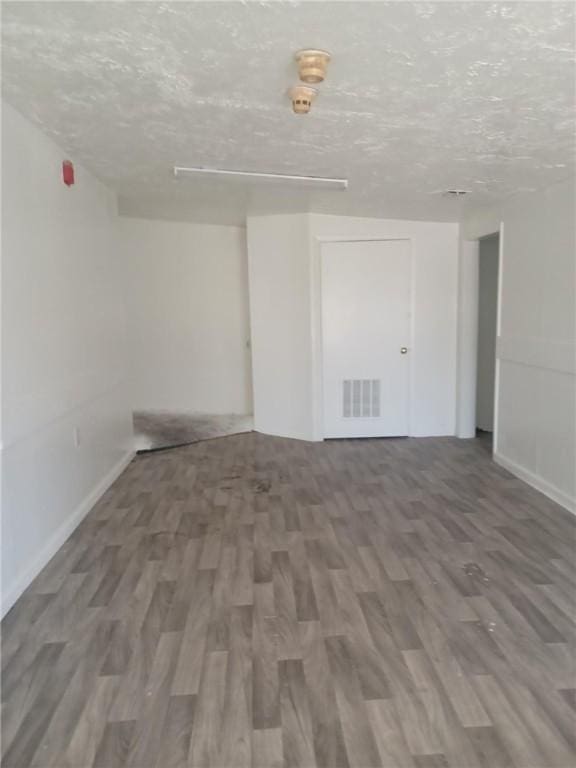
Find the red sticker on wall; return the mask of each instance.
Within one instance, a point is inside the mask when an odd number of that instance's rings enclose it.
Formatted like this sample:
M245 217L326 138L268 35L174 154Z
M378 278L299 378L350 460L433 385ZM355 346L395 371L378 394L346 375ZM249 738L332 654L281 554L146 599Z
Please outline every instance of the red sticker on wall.
M68 186L74 185L74 169L73 165L71 161L65 160L62 164L62 168L63 182Z

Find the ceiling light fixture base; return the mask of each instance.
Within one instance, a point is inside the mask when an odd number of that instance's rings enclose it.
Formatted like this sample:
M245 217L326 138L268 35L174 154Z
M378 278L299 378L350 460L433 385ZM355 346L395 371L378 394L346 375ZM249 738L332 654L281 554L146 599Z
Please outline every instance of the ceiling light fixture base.
M316 84L321 82L325 79L327 66L331 58L330 53L317 49L304 49L299 51L295 54L295 58L298 64L299 76L302 81L308 84Z

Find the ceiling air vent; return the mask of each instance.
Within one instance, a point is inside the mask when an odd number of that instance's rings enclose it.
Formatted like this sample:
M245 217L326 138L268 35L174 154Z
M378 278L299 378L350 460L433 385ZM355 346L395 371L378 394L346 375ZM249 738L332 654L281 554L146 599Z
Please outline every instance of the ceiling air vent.
M470 194L470 190L456 189L448 189L442 193L444 197L458 198L463 197Z

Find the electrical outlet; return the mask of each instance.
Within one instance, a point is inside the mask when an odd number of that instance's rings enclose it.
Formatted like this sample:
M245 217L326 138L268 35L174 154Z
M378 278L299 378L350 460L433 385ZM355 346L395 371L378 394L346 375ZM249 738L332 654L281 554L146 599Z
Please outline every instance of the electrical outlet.
M77 426L73 428L73 441L75 448L79 449L81 441L80 434L80 430Z

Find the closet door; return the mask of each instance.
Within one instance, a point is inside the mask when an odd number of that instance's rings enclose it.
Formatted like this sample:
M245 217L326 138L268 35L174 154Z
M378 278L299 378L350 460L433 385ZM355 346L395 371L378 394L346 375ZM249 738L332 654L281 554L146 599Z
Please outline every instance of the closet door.
M409 433L409 394L411 275L410 240L384 240L380 241L354 241L326 243L322 247L322 321L323 355L324 433L325 438L404 436Z

